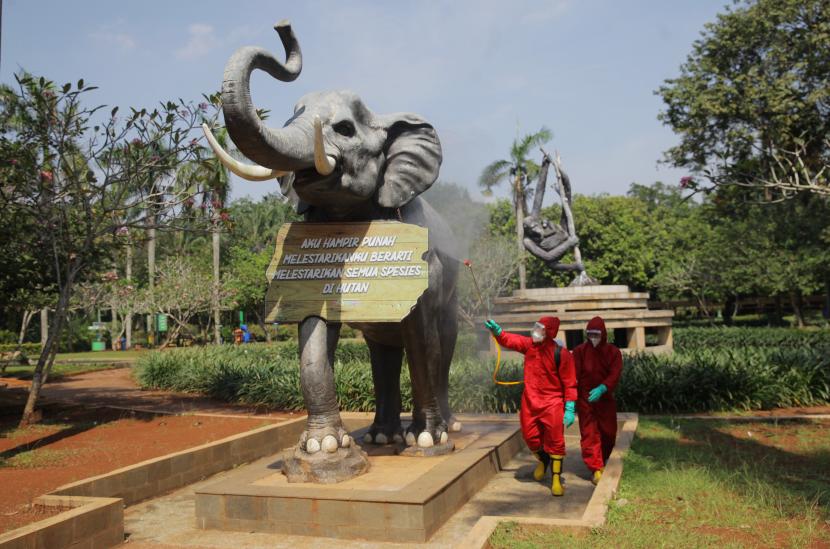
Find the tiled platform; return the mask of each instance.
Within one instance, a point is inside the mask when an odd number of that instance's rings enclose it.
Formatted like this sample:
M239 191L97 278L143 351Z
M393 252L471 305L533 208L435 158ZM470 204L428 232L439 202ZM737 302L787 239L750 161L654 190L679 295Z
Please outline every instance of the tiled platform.
M392 447L364 446L370 458L371 468L367 474L335 485L289 484L282 473L279 456L264 459L228 474L220 481L198 489L196 493L196 515L198 528L253 532L268 532L352 539L419 542L426 540L513 458L522 445L517 423L513 420L492 418L465 423L463 432L452 434L457 450L446 456L423 458L394 455ZM352 432L355 440L360 441L367 428L363 427Z

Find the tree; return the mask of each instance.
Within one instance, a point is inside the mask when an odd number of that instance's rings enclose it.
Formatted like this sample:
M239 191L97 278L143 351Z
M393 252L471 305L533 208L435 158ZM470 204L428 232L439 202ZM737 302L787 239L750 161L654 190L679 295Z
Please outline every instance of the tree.
M112 326L111 330L113 347L115 350L116 343L125 335L128 324L128 320L133 315L147 310L147 290L140 289L133 285L130 279L120 279L116 271L109 271L100 275L100 281L79 284L76 294L78 306L83 307L90 311L94 309L109 309L112 314Z
M194 261L179 257L170 257L159 263L157 283L152 294L148 294L146 299L151 310L166 314L174 322L161 346L163 348L176 339L183 330L187 330L190 320L197 314L212 310L216 292L213 287L212 276L200 268ZM229 283L219 287L219 307L231 307L235 305L234 296Z
M752 192L744 196L754 200L775 201L791 198L804 191L830 197L827 166L830 159L830 12L826 0L742 0L706 26L676 78L669 79L657 90L667 107L658 117L678 134L680 143L666 151L665 160L674 166L687 168L700 177L685 179L685 185L694 189L706 188L705 181L718 186L741 186Z
M484 234L472 244L469 251L469 260L465 261L465 266L459 274L459 306L461 319L472 328L478 327L478 318L484 315L490 316L492 300L507 290L511 283L511 273L515 272L520 259L516 249L511 243L511 237Z
M0 86L0 181L0 210L27 225L28 231L21 245L26 255L56 289L58 296L47 340L39 356L21 423L25 425L35 420L35 408L45 373L54 357L76 285L106 261L110 264L117 233L128 211L142 209L147 202L159 203L155 223L159 225L172 215L185 197L167 194L162 201L161 191L137 190L136 182L148 177L151 172L169 169L198 155L200 148L191 132L203 117L201 111L182 102L166 102L153 111L132 109L128 115L119 118L117 107L105 114L103 106L87 107L81 100L95 88L81 81L59 87L44 78L36 78L23 74L16 77L17 87ZM134 226L144 226L145 218L133 220Z
M225 287L234 297L241 310L246 311L252 311L268 342L271 342L271 335L265 324L266 313L265 308L265 296L267 291L268 283L265 274L274 252L266 249L254 251L249 248L236 246L230 249L230 272Z
M552 137L551 131L544 126L537 132L514 140L510 150L510 158L495 161L485 167L479 179L479 183L485 190L485 194L491 193L494 186L509 178L511 179L514 210L516 215L516 226L517 244L520 260L518 267L520 289L526 288L525 255L523 240L523 220L527 212L527 189L531 180L538 174L539 166L528 157L531 150L548 142Z

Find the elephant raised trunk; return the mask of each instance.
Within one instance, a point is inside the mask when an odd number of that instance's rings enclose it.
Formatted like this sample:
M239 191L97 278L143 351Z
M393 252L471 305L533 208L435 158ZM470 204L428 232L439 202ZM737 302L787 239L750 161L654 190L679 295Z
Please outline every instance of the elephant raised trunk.
M280 129L268 128L257 115L250 93L250 76L253 70L261 69L280 81L288 82L296 79L302 70L302 58L299 45L288 21L282 21L274 27L279 35L286 52L286 63L282 63L266 50L256 47L245 47L236 51L226 64L222 86L223 112L228 132L233 141L243 154L261 166L282 171L295 171L315 165L313 142L308 137L312 135L297 119Z

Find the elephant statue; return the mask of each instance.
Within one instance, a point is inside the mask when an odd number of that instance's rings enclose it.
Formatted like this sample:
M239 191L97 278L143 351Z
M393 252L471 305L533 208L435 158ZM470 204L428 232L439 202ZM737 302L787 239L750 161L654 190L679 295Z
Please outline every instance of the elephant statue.
M448 400L448 376L457 336L457 305L456 282L460 265L452 234L446 222L419 196L435 182L443 156L436 130L419 116L408 113L378 115L369 110L357 95L348 91L309 92L296 103L293 115L281 129L266 127L251 100L249 82L252 71L260 68L279 81L294 81L303 67L300 49L289 22L283 21L274 26L286 51L285 64L260 47L243 47L235 52L226 65L222 90L222 105L227 131L238 149L258 166L239 162L222 149L207 130L206 134L215 152L231 171L251 181L279 177L283 194L292 198L307 221L320 222L395 220L428 228L428 287L408 316L399 323L350 323L362 332L369 347L376 402L375 418L363 441L376 444L401 443L433 453L452 450L447 431L462 428L452 415ZM301 385L309 419L294 454L331 454L350 446L352 442L342 422L335 392L333 358L342 325L312 316L298 324ZM412 422L404 432L401 426L400 375L404 350L409 364L413 398Z

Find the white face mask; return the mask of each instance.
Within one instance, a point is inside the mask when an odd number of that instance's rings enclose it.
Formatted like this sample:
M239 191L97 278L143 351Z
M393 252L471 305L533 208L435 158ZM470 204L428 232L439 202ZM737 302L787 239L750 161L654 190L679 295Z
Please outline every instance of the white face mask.
M601 333L597 333L592 331L587 333L587 337L593 347L597 347L601 342Z
M546 335L546 331L544 325L538 322L536 322L531 332L531 337L533 342L538 343L544 341Z

